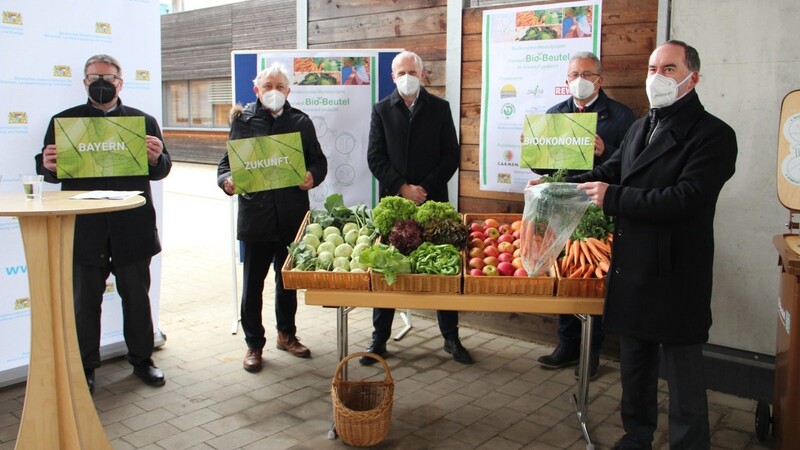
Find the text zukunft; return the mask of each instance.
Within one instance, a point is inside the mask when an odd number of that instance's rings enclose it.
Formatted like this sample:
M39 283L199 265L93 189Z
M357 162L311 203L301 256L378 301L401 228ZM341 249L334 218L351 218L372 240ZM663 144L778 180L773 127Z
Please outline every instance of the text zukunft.
M277 157L273 158L251 161L244 161L245 165L245 170L252 170L269 167L276 166L289 163L289 157Z
M566 136L562 137L526 137L522 143L526 145L561 146L580 146L591 145L593 142L593 137L583 137Z

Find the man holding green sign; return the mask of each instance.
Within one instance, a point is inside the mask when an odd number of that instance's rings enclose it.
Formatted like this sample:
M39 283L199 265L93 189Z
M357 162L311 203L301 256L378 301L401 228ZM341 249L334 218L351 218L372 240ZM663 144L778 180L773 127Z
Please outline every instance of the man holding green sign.
M171 159L164 145L159 126L155 118L137 109L124 105L119 97L123 82L120 63L113 57L101 54L89 57L84 70L84 85L89 97L87 103L60 112L51 119L45 136L43 152L36 156L36 170L49 183L61 183L64 191L108 190L142 191L146 201L145 206L124 211L77 216L75 226L73 281L76 325L82 362L90 392L94 392L94 371L100 365L101 307L109 273L113 273L122 305L123 331L128 352L127 357L135 375L151 386L162 386L165 382L164 373L153 364L154 332L149 295L151 258L161 250L151 192L150 182L165 178L171 170Z
M241 309L241 322L248 349L243 361L243 368L249 372L258 372L262 367L262 354L266 341L262 315L264 281L272 263L275 274L275 307L277 335L276 347L298 357L310 357L310 350L300 343L296 335L295 315L297 307L296 291L284 289L280 269L288 255L287 247L293 240L310 206L308 191L323 182L327 174L327 159L321 149L312 120L303 112L291 106L286 99L290 93L288 73L283 65L276 63L259 73L253 82L256 101L243 106L237 105L232 109L228 151L219 162L217 184L229 195L240 194L238 200L237 238L243 243L243 291Z

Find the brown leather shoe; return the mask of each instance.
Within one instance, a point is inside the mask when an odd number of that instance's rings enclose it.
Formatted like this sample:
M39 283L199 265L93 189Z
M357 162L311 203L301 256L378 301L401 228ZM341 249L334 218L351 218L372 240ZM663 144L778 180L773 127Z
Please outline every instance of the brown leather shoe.
M279 331L276 343L276 347L281 350L287 351L294 356L299 357L306 358L310 357L310 350L299 342L299 339L294 335L292 335Z
M262 350L258 349L248 348L247 352L243 361L243 366L246 371L251 372L257 372L261 370L262 366Z

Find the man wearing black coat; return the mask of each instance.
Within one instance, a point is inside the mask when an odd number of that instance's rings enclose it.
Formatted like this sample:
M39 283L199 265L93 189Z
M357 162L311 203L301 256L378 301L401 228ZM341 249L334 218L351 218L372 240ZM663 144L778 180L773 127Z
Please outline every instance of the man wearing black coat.
M293 240L310 206L308 191L323 182L327 174L327 160L321 149L312 120L303 112L291 106L287 100L290 91L287 71L281 64L276 63L258 73L253 83L257 100L242 107L238 105L232 110L229 140L241 139L296 132L300 133L307 171L303 183L293 186L238 196L237 238L243 243L243 290L241 308L241 322L248 350L243 361L243 368L251 373L262 369L262 354L266 341L262 315L264 281L272 263L275 274L275 307L277 335L276 347L298 357L310 357L310 350L300 342L296 335L295 315L297 308L296 290L284 289L281 268L288 255L287 247ZM227 152L219 162L217 183L227 195L234 195L234 186Z
M664 372L669 390L669 448L710 449L708 411L703 368L702 345L707 342L712 321L710 304L712 291L714 246L713 225L717 200L724 183L734 175L737 152L736 136L732 127L705 111L694 88L699 80L700 60L696 49L680 41L670 41L655 49L650 57L646 89L651 108L650 115L633 124L619 150L609 161L588 173L567 178L580 186L605 213L616 218L611 265L608 275L604 319L606 330L620 334L621 378L622 385L621 416L625 433L615 449L650 449L658 417L657 387L660 361L659 350L663 352Z
M60 112L51 119L44 140L43 152L36 156L36 169L49 183L61 183L63 190L103 190L142 191L146 201L145 206L124 211L77 216L75 226L73 282L76 327L82 362L90 392L94 391L95 369L100 366L101 308L107 278L111 272L115 275L117 291L121 298L123 318L123 334L128 351L127 358L134 368L134 374L150 385L161 386L165 384L164 373L155 366L151 358L154 347L154 333L149 294L151 280L149 266L152 257L161 251L156 224L156 214L153 204L150 182L165 178L171 170L171 159L164 145L159 126L153 117L137 109L124 105L118 96L123 86L121 66L115 58L103 54L93 56L85 63L84 82L89 98L87 103ZM145 118L148 175L132 176L58 179L57 174L54 118L105 117L118 117L141 116Z
M421 58L413 52L404 51L398 54L392 62L392 78L397 87L392 94L374 105L371 119L368 150L368 166L379 183L379 196L401 196L419 205L428 200L448 202L447 183L459 166L460 150L448 101L429 93L419 83L424 69ZM474 362L460 341L458 335L458 311L438 311L437 316L441 333L445 340L444 350L453 355L454 360L466 364ZM386 352L386 343L390 335L395 309L375 308L373 312L374 331L371 343L366 351L383 356ZM363 364L373 364L377 360L363 356L359 361Z
M602 67L600 60L592 52L578 52L573 54L569 61L566 80L571 94L570 98L548 109L547 114L570 113L597 113L597 124L594 144L594 166L598 166L609 159L618 149L635 118L634 113L626 106L609 98L601 87L603 82ZM559 314L558 345L552 353L538 358L537 362L544 367L553 369L577 364L580 352L581 326L580 320L572 314ZM597 374L599 365L599 355L604 339L602 317L593 315L592 344L590 355L590 377L594 378Z

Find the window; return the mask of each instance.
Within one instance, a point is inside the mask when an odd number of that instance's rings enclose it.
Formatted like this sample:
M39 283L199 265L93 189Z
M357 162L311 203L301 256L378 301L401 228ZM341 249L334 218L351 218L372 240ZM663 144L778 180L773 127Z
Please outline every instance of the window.
M165 127L188 128L228 128L228 114L231 107L231 83L229 79L212 79L208 80L174 81L165 82L164 95L164 107Z

